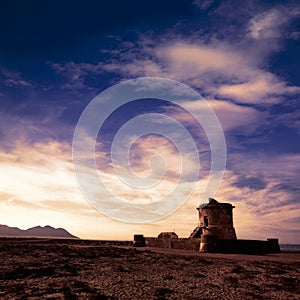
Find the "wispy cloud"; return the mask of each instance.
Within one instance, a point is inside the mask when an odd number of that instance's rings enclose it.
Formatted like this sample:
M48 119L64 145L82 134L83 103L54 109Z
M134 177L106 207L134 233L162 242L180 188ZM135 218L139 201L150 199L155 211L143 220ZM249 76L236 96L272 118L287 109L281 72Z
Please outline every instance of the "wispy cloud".
M89 63L76 63L72 62L64 63L54 63L48 62L48 64L56 73L61 75L65 78L65 82L61 86L62 88L67 89L77 89L75 90L93 88L86 83L86 77L90 75L97 75L102 73L102 63L95 64Z
M286 33L285 30L287 25L295 18L300 15L300 7L294 6L292 7L288 6L280 6L282 7L277 7L261 13L255 16L250 20L249 25L249 36L255 40L268 39L277 39L285 36L286 37L290 36L295 36L296 32Z
M125 79L132 77L147 76L155 76L166 77L187 83L201 91L205 96L225 98L239 103L263 105L282 101L282 95L296 95L300 93L300 88L296 86L291 86L286 82L267 70L262 61L266 54L265 48L259 45L255 47L251 46L246 50L244 44L238 43L234 45L215 40L208 42L202 41L192 35L188 38L178 37L171 37L171 43L167 35L158 42L154 36L153 40L141 38L139 46L134 49L130 48L128 52L124 51L115 54L112 60L92 65L84 63L76 64L71 62L62 66L57 64L53 64L56 70L69 78L69 82L74 82L82 88L86 74L98 74L104 72L114 73ZM245 41L249 43L246 36Z
M210 7L214 2L214 0L194 0L193 2L195 6L203 11L208 10Z
M10 87L31 87L32 85L33 84L23 78L19 72L10 71L5 68L0 66L0 74L2 75L3 79L2 79L5 86Z
M23 143L28 145L33 144L39 141L42 142L50 140L64 140L71 137L73 132L73 129L70 124L63 123L60 119L60 117L66 107L62 106L50 107L46 109L37 104L33 108L36 112L41 112L32 116L30 113L28 116L22 115L22 109L20 106L18 113L15 114L0 112L0 149L5 149L7 150L12 149L19 143ZM24 109L28 109L29 105Z
M272 119L271 119L274 124L282 125L293 130L294 130L300 134L300 109L297 109L297 107L294 111L290 112L282 112L279 114L273 116Z

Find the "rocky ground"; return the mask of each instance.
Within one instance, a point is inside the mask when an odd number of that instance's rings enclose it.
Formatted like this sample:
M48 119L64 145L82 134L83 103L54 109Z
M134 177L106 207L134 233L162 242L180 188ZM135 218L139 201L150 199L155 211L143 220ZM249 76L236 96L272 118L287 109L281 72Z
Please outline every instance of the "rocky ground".
M0 299L7 299L300 299L300 253L286 253L262 256L209 254L205 255L193 252L166 250L135 249L131 247L88 244L82 245L75 242L62 240L53 242L45 240L0 239Z

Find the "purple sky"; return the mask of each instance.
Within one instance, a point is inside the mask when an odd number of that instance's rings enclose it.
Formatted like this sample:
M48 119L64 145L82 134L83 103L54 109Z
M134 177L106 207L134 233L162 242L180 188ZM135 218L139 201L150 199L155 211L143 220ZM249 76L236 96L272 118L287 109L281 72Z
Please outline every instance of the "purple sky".
M300 76L299 69L300 7L297 1L246 1L241 6L239 1L140 1L111 1L105 4L100 1L12 1L0 3L0 171L0 223L23 228L46 224L67 229L75 235L84 238L115 238L126 239L139 232L149 235L156 235L161 231L176 230L180 236L188 236L198 222L196 206L200 204L201 192L197 190L175 213L152 224L142 225L121 223L99 213L83 197L75 180L72 158L72 140L76 124L83 110L97 94L119 82L144 76L169 78L190 86L203 96L216 113L222 126L227 146L227 164L223 182L214 196L220 201L233 203L236 207L234 213L237 233L239 238L254 238L279 237L282 243L300 243L299 154L299 113ZM147 192L131 188L119 182L108 158L112 140L119 128L128 120L143 113L165 113L187 126L196 142L200 154L201 166L195 165L187 152L181 154L190 169L200 168L199 186L203 185L209 168L210 152L207 136L193 122L187 113L175 106L163 102L144 99L121 108L110 116L102 130L97 155L98 170L108 187L127 201L145 203L157 200L169 193L178 183L180 155L171 142L158 135L143 136L134 142L129 155L133 171L140 176L149 176L149 160L156 155L163 156L167 171L161 184ZM202 111L201 103L186 101L183 107L197 117ZM152 176L157 176L156 169L161 167L161 161L154 161ZM178 197L183 197L186 188L181 181ZM167 125L165 118L149 121Z

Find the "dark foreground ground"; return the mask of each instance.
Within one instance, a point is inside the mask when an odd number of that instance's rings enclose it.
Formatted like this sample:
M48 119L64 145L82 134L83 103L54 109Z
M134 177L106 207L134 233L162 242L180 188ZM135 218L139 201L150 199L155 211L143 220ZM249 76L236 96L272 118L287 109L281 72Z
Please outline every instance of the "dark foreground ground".
M58 240L10 239L0 239L0 299L291 299L300 299L300 253L285 253L262 256L240 255L202 254L193 252L156 249L135 249L130 247L89 244L83 245L75 241Z

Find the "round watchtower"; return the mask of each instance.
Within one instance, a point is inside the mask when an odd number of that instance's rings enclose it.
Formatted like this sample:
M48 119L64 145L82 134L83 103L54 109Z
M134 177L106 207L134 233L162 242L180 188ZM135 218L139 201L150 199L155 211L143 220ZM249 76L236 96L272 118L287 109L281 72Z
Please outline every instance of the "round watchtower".
M232 240L237 239L235 231L233 224L233 215L232 211L234 207L229 203L219 203L216 199L210 198L208 203L200 205L197 209L199 211L199 215L200 227L202 231L200 246L200 252L208 252L213 251L215 240L219 239L223 239Z

